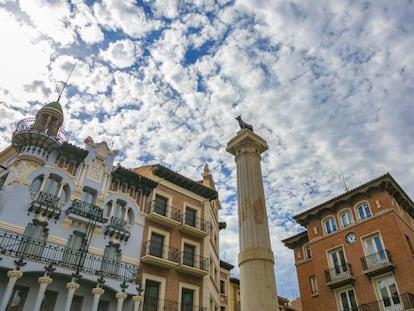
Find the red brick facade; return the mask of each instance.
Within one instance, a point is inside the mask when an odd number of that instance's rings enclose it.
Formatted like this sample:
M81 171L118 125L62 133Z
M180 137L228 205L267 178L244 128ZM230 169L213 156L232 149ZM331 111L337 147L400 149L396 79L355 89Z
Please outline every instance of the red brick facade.
M285 245L294 250L296 266L300 289L303 311L348 310L411 310L414 306L414 204L390 175L387 174L340 196L293 217L297 222L306 227L306 231L295 236L284 240Z

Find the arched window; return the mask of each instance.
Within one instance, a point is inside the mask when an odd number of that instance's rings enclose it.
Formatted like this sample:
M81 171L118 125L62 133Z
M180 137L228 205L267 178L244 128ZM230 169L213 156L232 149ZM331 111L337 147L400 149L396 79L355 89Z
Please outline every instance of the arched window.
M95 190L88 187L84 187L81 194L80 200L83 202L93 205L95 204L96 196L96 192Z
M349 225L354 222L352 212L351 210L346 210L342 212L341 212L339 216L341 223L342 227L345 227Z
M304 248L304 253L305 259L311 259L312 257L311 249L309 245L305 245Z
M36 178L32 183L30 187L30 191L34 193L36 193L40 191L40 188L43 182L43 176L40 176Z
M324 220L324 226L326 234L331 234L333 232L337 231L337 226L336 221L334 217L330 217Z
M369 204L366 202L363 203L357 206L356 211L357 209L357 214L359 218L359 220L363 220L372 216Z

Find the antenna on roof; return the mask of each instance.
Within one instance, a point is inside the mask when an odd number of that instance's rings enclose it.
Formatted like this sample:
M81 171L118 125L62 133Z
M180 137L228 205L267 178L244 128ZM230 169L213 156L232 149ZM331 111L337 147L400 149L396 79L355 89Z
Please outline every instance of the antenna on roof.
M342 171L340 171L340 176L341 178L346 192L350 190L349 189L346 183L346 181L343 175Z
M67 81L59 81L64 84L63 85L62 90L61 90L57 99L57 102L59 102L64 90L65 89L72 74L76 65L76 64L77 63L73 64L71 71L70 71L68 76L66 80Z

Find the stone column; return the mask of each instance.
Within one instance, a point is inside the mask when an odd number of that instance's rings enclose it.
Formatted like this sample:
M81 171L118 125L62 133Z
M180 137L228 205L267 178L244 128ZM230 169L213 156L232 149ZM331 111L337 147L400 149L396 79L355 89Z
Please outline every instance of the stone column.
M100 298L104 293L105 292L104 289L97 287L92 289L92 294L94 295L92 309L90 310L95 311L97 310Z
M39 311L41 304L43 300L46 289L49 284L53 281L50 277L47 276L43 276L38 278L38 283L40 284L39 289L35 303L33 307L33 311Z
M68 293L65 305L64 311L70 311L71 306L73 298L75 292L80 286L81 285L73 281L66 284L66 288L68 289Z
M0 305L0 311L5 311L11 295L13 291L16 281L23 276L23 272L15 270L11 270L6 273L9 279L9 280Z
M248 129L242 129L237 134L227 145L226 151L234 155L237 168L238 207L239 229L239 240L240 252L238 257L240 273L241 309L245 311L252 311L259 310L274 311L279 310L277 296L274 268L274 259L271 247L261 170L261 154L268 149L267 143L252 131Z
M123 292L117 292L115 296L118 302L117 303L117 310L115 311L122 311L123 303L126 298L127 298L127 294Z
M143 297L138 295L136 295L132 297L133 303L133 311L140 311L140 306L143 300Z

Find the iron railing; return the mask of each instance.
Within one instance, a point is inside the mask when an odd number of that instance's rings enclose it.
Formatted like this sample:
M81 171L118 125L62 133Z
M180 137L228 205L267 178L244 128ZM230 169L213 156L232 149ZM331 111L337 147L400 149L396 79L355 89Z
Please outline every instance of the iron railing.
M58 219L61 213L61 209L59 207L60 198L57 196L43 191L38 194L36 199L32 202L28 210L30 212L34 212L35 214L39 214L45 216L49 218L53 218L56 220Z
M190 304L183 304L179 302L154 298L155 297L144 296L143 308L141 309L144 311L207 311L207 308Z
M208 272L209 270L209 259L205 257L196 255L192 253L188 252L180 252L179 255L179 264L185 266L191 267Z
M370 255L365 257L362 257L361 260L363 270L373 269L374 268L388 264L392 263L392 259L390 254L388 250L382 250L382 251Z
M51 137L55 139L57 143L62 144L63 142L67 142L69 137L68 133L61 127L59 129L56 135L53 135L42 130L35 128L34 126L36 119L34 118L27 118L22 120L21 120L16 124L16 128L12 135L15 136L22 133L35 132Z
M401 311L410 310L414 308L414 295L411 293L405 293L401 295L396 295L385 299L369 303L363 304L358 306L358 311Z
M142 256L149 255L153 256L174 262L178 263L178 249L173 247L167 246L150 240L148 241L143 243L143 252Z
M108 224L106 226L104 232L105 235L109 235L111 237L115 237L126 242L129 238L130 237L130 233L127 227L128 225L127 221L124 220L120 218L115 217L111 217Z
M335 268L325 270L325 274L326 282L334 282L338 280L342 280L343 279L352 277L352 273L351 266L348 264L343 264L345 265L340 265L335 267Z
M194 216L192 213L184 213L182 217L182 223L189 226L200 230L204 232L209 233L210 227L209 222L205 220L202 218Z
M171 206L163 204L164 203L156 200L150 201L146 208L146 214L153 213L155 213L172 219L178 222L181 222L181 217L180 210L177 209Z
M60 245L41 240L35 239L18 234L0 230L0 254L46 264L51 264L72 270L74 271L78 269L82 272L92 275L107 277L118 280L140 284L141 270L139 266L128 263L102 257L88 252L84 252L79 249L73 249Z
M103 209L95 205L76 199L72 201L72 205L67 209L65 213L67 214L72 213L86 218L95 220L102 223L107 221L107 220L103 215Z

